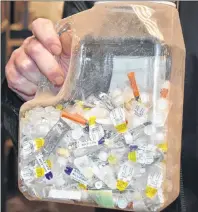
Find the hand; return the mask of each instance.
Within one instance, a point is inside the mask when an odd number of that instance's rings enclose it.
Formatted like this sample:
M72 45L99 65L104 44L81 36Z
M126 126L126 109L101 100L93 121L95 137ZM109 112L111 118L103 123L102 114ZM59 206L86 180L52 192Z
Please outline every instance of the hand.
M64 81L67 72L71 50L71 41L72 39L71 32L64 32L60 39L56 32L53 24L50 20L39 18L32 23L32 32L34 36L27 38L23 43L21 47L16 50L12 53L11 57L6 66L6 76L8 83L9 88L11 89L19 95L26 101L34 98L35 94L37 90L37 86L40 78L40 74L44 75L57 87L61 87ZM54 54L56 57L55 59Z

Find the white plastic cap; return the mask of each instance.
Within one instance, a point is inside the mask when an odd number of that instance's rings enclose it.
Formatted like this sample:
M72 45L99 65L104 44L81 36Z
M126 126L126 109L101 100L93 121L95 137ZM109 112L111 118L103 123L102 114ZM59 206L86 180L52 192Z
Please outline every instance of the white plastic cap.
M120 209L125 209L127 207L128 203L128 201L124 198L119 198L117 204Z
M96 189L101 189L103 185L103 182L101 181L97 181L95 184Z
M99 155L98 156L101 161L107 161L108 155L108 153L104 151L100 151Z

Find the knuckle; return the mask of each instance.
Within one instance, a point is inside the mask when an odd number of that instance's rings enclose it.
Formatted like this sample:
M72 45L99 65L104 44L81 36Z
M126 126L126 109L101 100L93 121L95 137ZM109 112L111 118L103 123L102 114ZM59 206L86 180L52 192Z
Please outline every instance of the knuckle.
M9 88L13 89L17 89L19 84L17 79L14 78L16 77L12 77L8 80L8 84Z
M27 46L26 51L27 49L27 54L32 55L39 54L40 53L41 45L39 42L34 39L32 39Z
M11 65L9 61L5 67L5 74L7 79L9 80L11 76L14 76L13 72L12 74L13 70L11 67Z
M31 69L32 64L30 63L32 62L27 59L25 59L21 61L20 59L16 59L16 65L19 71L21 72L25 72Z
M15 81L11 80L9 80L8 83L8 87L12 90L16 90L17 86L18 86Z
M19 54L20 50L20 48L17 49L12 52L12 53L11 57L15 57Z
M20 79L17 77L17 75L13 69L12 70L9 66L7 67L6 68L6 76L8 84L8 87L12 89L17 89L19 84Z

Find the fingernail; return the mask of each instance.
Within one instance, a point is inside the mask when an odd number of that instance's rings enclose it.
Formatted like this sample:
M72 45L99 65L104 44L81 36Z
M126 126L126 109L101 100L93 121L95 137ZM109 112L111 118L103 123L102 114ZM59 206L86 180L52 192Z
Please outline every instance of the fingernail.
M59 76L54 79L54 84L58 85L62 85L64 81L64 78L61 76Z
M51 49L52 53L56 55L60 55L61 53L61 49L62 51L61 46L57 45L58 44L53 44L52 46L51 44Z

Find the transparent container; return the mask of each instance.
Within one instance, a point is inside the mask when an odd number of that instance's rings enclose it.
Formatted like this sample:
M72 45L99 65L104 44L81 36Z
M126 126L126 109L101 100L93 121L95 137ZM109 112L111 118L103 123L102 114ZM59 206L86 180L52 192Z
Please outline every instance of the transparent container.
M62 20L55 26L61 39L68 30L72 34L71 57L65 61L69 65L65 81L60 91L54 88L46 78L42 76L37 94L34 99L25 103L20 111L19 148L19 187L21 191L28 199L60 202L133 211L158 211L166 207L176 199L179 193L181 140L182 124L185 51L178 13L173 4L169 4L153 2L107 2L95 4L93 8Z

